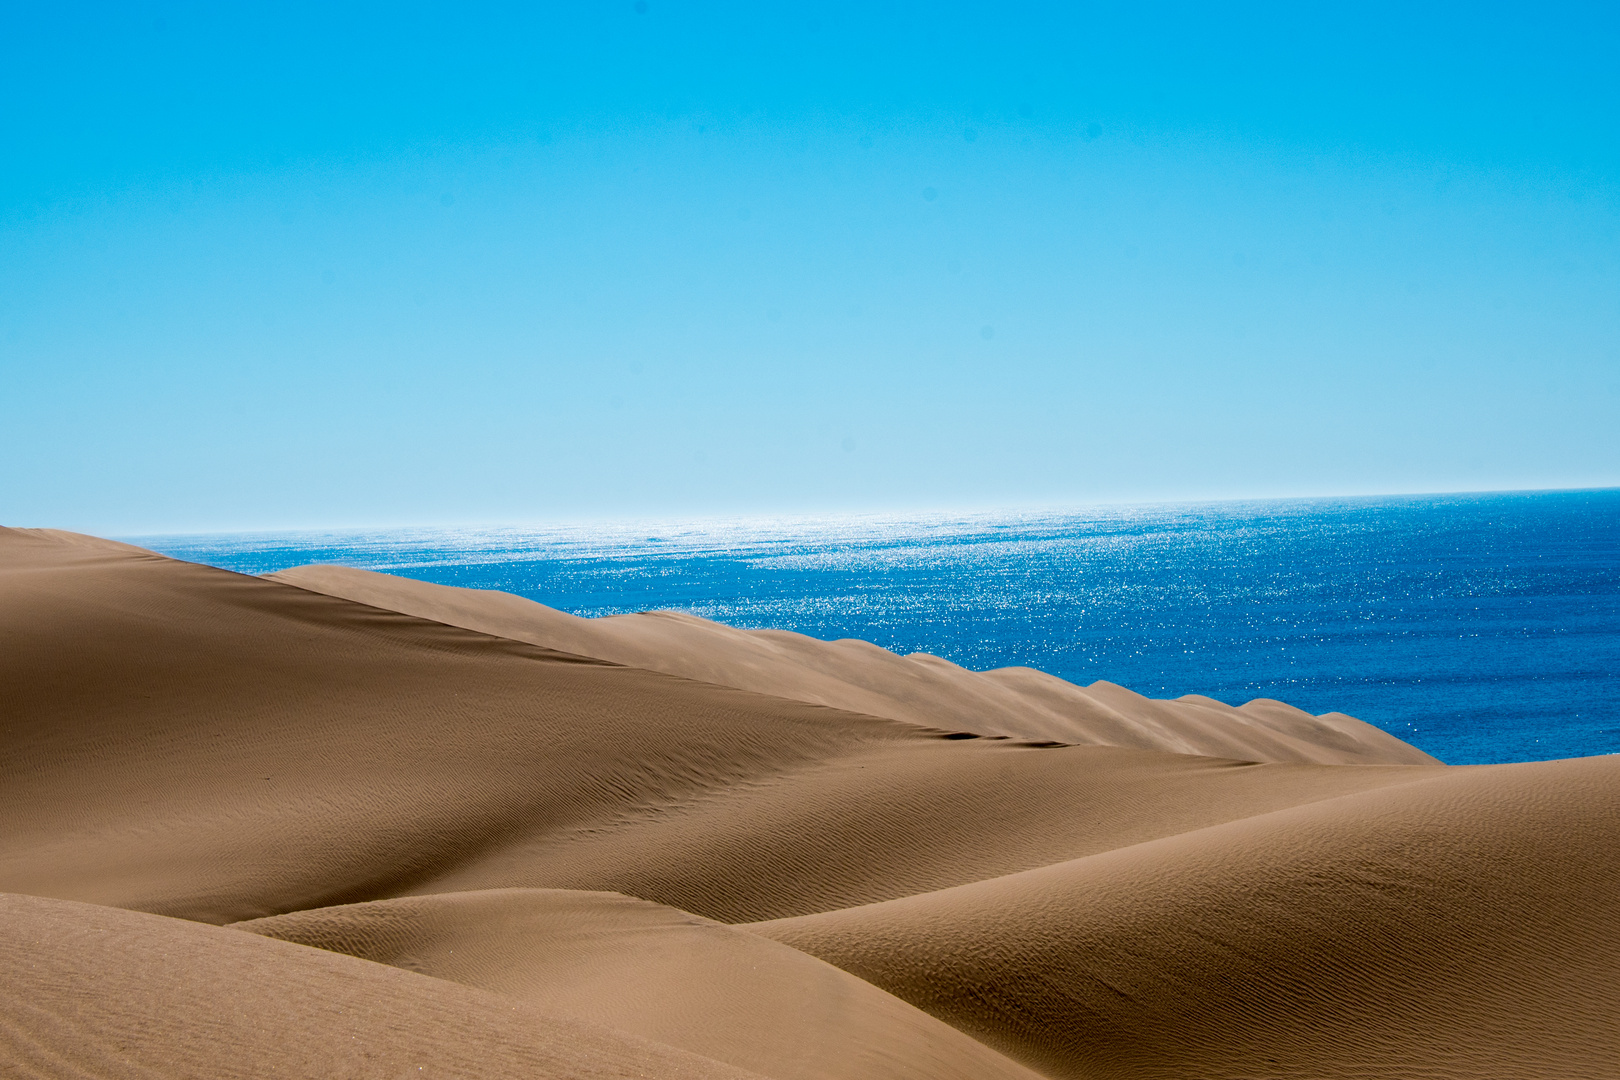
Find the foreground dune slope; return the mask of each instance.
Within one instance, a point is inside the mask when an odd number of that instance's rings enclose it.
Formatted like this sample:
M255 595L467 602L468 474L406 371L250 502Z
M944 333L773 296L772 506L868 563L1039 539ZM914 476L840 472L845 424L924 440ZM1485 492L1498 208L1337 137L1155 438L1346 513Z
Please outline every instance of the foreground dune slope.
M0 893L0 1076L82 1078L334 1078L425 1076L506 1080L513 1077L624 1078L655 1076L683 1080L745 1080L754 1074L687 1052L465 986L338 954L188 921L72 902Z
M395 965L539 1005L549 1014L571 1016L700 1053L783 1080L975 1080L1035 1080L1035 1075L940 1021L837 968L774 941L674 909L615 894L544 890L487 890L323 908L238 924L235 928Z
M826 642L786 631L737 629L678 612L655 612L595 619L580 618L507 593L449 587L339 566L305 566L268 575L271 579L318 592L566 652L851 711L981 734L1078 744L1118 746L1257 761L1335 763L1437 764L1435 759L1371 725L1337 712L1319 717L1264 698L1235 709L1209 698L1192 696L1173 701L1152 700L1104 681L1083 688L1026 667L976 673L924 653L902 657L865 641Z
M999 879L864 907L756 925L752 929L839 965L1055 1077L1615 1077L1620 1068L1620 757L1452 770L1427 780L1303 806Z

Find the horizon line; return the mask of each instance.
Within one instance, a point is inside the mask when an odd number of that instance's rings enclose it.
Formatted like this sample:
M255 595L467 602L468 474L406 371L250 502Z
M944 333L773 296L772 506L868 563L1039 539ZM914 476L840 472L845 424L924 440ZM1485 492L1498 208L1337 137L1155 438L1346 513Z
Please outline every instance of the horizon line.
M922 520L932 518L988 518L1001 516L1073 514L1106 509L1141 509L1198 506L1514 496L1620 492L1620 485L1566 487L1433 490L1178 498L1110 499L1081 502L1049 502L946 507L921 505L888 509L819 509L744 511L713 510L687 513L614 514L563 516L547 519L466 519L451 521L248 526L184 529L177 531L122 531L100 534L114 540L227 536L254 536L452 530L483 531L604 527L646 525L690 525L749 522L823 522L863 520Z

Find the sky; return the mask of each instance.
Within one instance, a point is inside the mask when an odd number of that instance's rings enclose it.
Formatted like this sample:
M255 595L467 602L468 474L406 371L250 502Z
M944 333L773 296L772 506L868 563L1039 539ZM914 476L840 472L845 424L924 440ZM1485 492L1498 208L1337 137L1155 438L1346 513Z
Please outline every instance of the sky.
M999 509L1146 501L1620 485L1620 13L1601 4L1299 6L624 2L529 4L0 4L0 522L118 534L740 514Z

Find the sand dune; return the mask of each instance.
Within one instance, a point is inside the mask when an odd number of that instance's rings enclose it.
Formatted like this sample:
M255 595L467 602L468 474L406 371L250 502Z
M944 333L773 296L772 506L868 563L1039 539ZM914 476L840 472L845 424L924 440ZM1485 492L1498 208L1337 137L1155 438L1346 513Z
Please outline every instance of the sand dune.
M241 929L391 964L539 1005L548 1011L630 1032L787 1080L846 1077L1034 1080L1034 1074L928 1015L833 966L765 938L683 912L616 894L541 890L485 890L320 909L238 924Z
M0 874L5 889L110 904L218 923L394 894L518 837L612 820L633 806L651 811L758 774L770 774L891 740L933 741L916 727L575 658L243 576L138 553L73 546L12 534L5 538L0 670L8 689L7 778L0 790L0 819L8 823Z
M585 620L510 594L442 586L339 566L306 566L269 575L272 579L315 591L579 655L851 711L975 733L1078 744L1118 746L1257 761L1332 763L1436 764L1436 759L1368 724L1337 712L1318 717L1280 702L1262 699L1234 708L1204 696L1155 701L1105 681L1083 688L1026 667L976 673L923 653L902 657L862 640L826 642L787 631L737 629L673 611Z
M1253 731L1296 731L1292 754L1347 754L1323 721L1260 702L1240 709L1119 697L1105 685L1067 689L1114 708L1150 746L1050 745L1079 739L969 738L963 699L999 684L998 724L1056 684L1015 671L976 673L876 649L655 617L578 621L527 602L402 583L365 603L70 534L0 529L0 894L0 932L0 1075L44 1076L445 1075L871 1077L1617 1077L1620 1057L1620 758L1460 769L1434 763L1273 761L1167 752L1171 735L1206 724L1212 745L1263 749ZM621 636L664 670L619 663L583 631ZM958 688L956 711L929 712Z
M579 826L520 835L456 864L441 876L413 884L405 892L426 893L518 886L620 891L731 923L782 917L876 902L995 877L1339 794L1410 782L1442 767L1254 765L1102 747L1031 748L984 741L914 741L895 746L863 746L846 754L743 781L679 803L635 808Z
M1003 878L891 902L760 925L752 928L845 968L1054 1076L1225 1077L1271 1076L1596 1077L1620 1073L1620 813L1620 757L1448 771L1420 782L1314 803Z
M684 1080L745 1080L753 1074L665 1045L561 1016L465 986L338 954L186 921L64 901L0 894L0 1074L8 1077L207 1078L284 1076L322 1078L429 1076L502 1080L523 1076L599 1078L665 1077Z

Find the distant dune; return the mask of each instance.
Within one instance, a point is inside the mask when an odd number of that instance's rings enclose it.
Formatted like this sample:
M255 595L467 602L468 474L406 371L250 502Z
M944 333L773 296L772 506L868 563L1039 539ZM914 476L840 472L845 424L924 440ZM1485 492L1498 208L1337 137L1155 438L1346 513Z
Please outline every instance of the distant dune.
M1102 682L1083 688L1022 668L976 674L932 658L664 614L582 620L521 599L320 566L255 579L65 532L0 531L0 1076L957 1077L1608 1078L1620 1077L1620 757L1452 768L1361 722L1269 702L1153 701Z
M1104 681L1084 688L1026 667L975 673L927 653L902 657L859 639L828 642L785 631L737 629L674 611L593 619L580 618L507 593L447 587L340 566L306 566L268 575L272 579L314 591L570 653L845 710L978 734L1084 745L1105 745L1271 762L1437 764L1437 760L1373 726L1337 712L1318 717L1274 700L1258 699L1236 709L1201 695L1155 701Z

